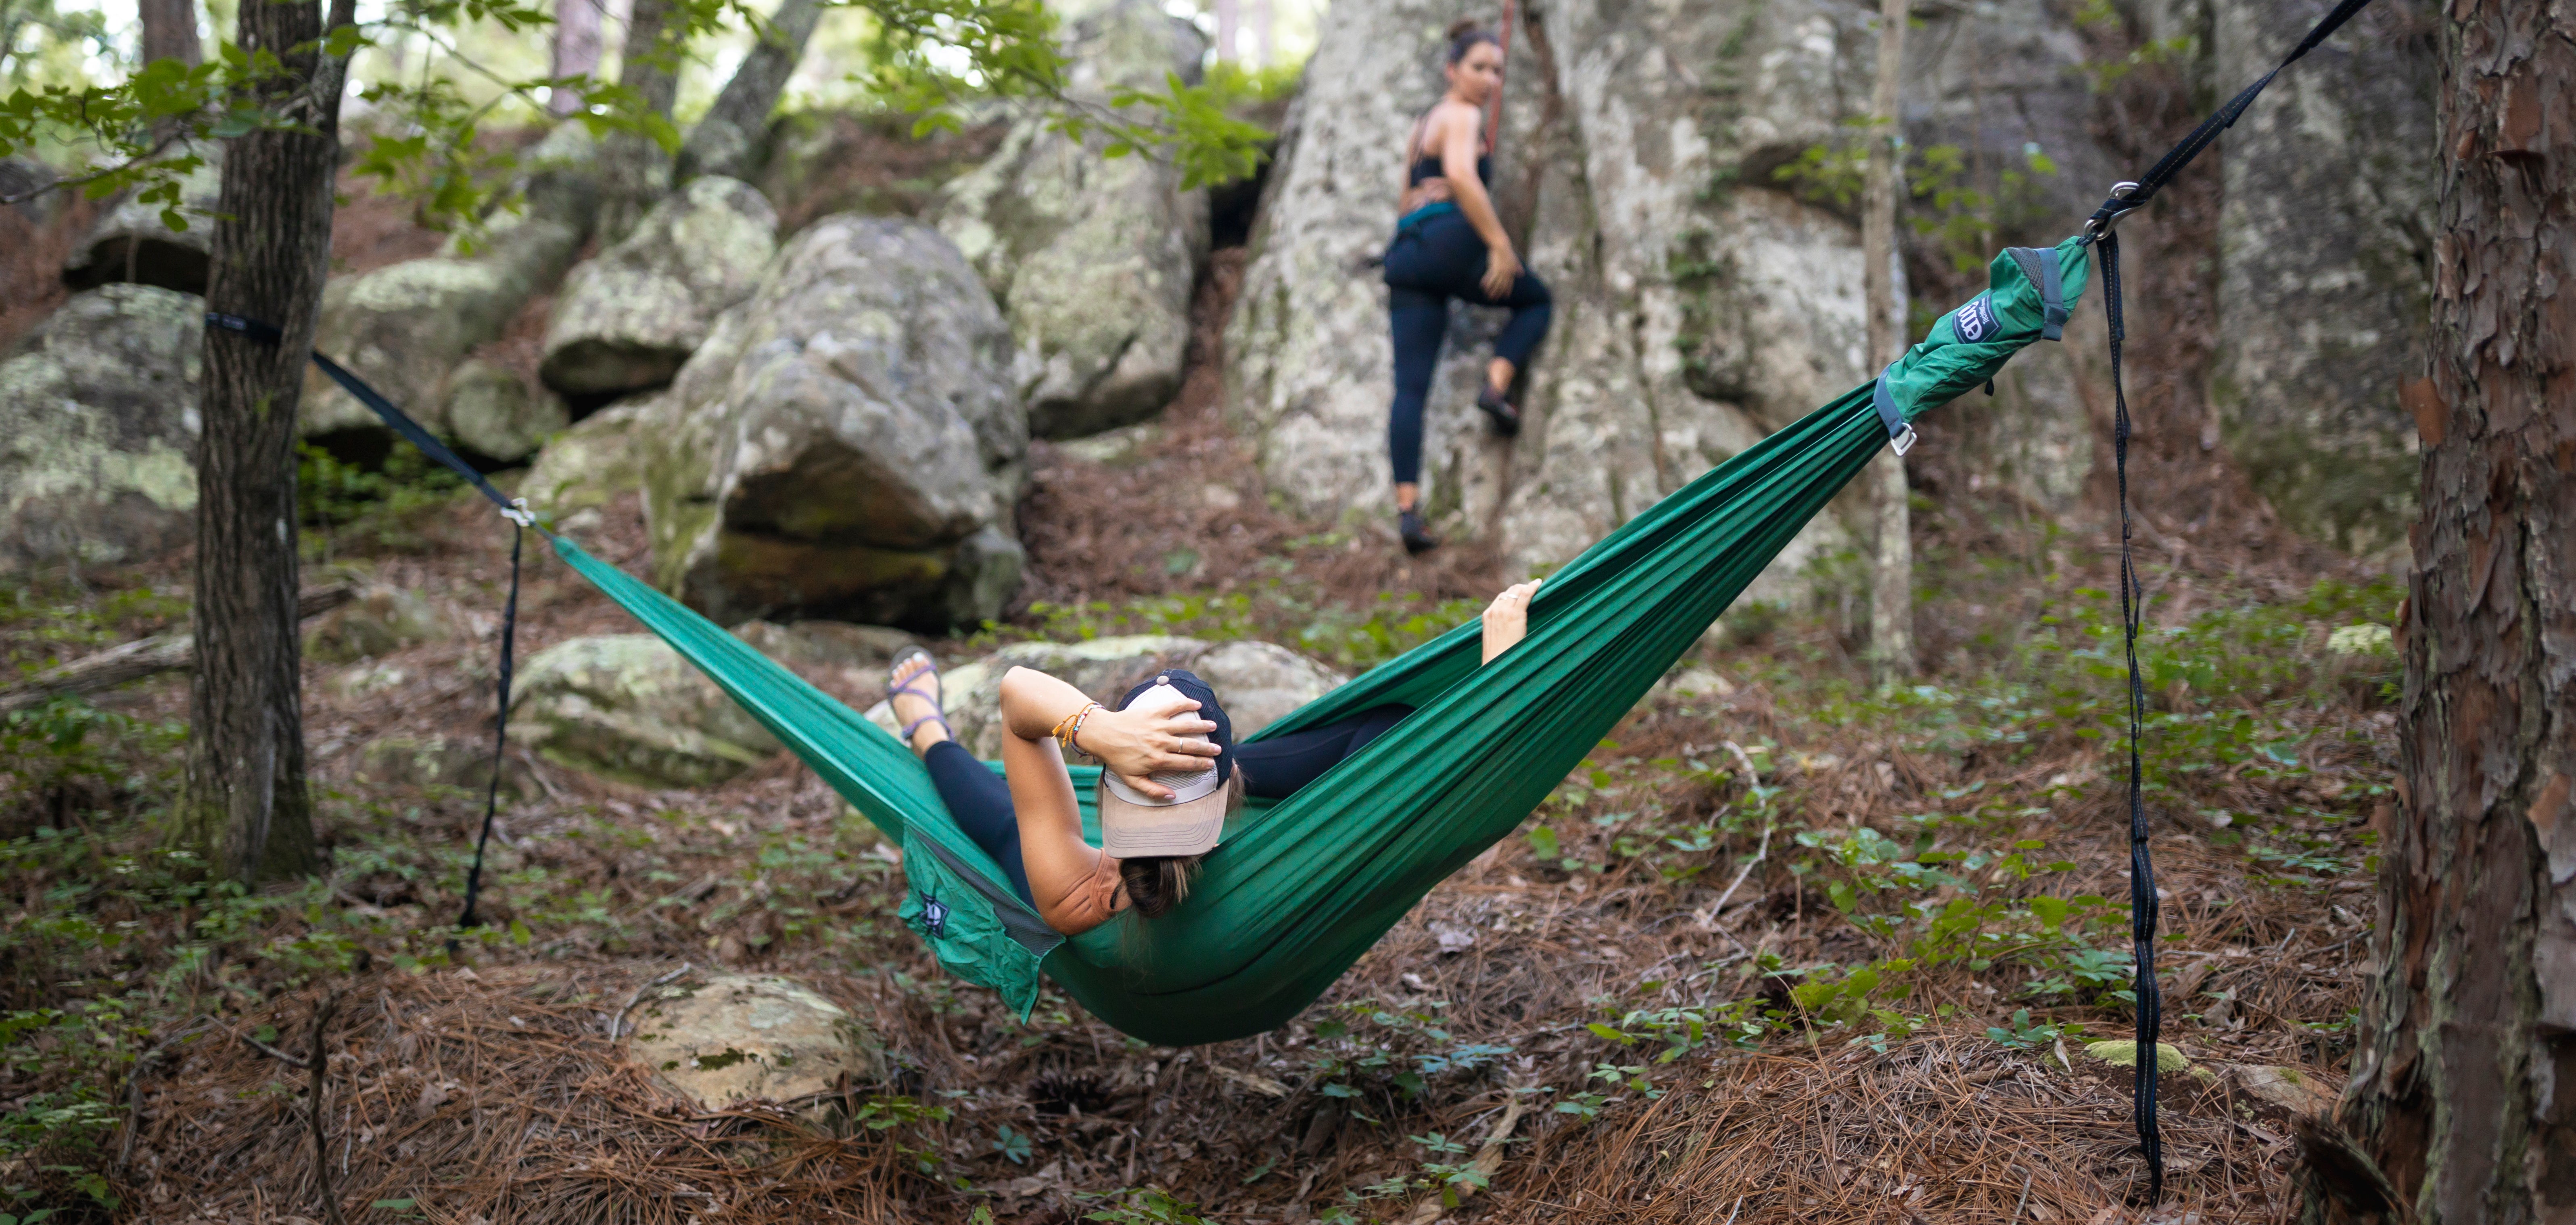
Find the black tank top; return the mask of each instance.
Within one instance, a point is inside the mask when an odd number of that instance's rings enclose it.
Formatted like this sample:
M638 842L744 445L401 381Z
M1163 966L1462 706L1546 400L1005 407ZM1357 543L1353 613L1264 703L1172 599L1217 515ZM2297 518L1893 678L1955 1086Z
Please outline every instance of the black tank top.
M1415 159L1409 167L1408 186L1417 185L1428 179L1446 177L1442 159L1436 155L1426 154ZM1491 161L1490 142L1480 153L1476 165L1479 181L1489 187L1491 180ZM1416 122L1413 137L1408 143L1418 147L1418 138L1428 117L1428 112Z

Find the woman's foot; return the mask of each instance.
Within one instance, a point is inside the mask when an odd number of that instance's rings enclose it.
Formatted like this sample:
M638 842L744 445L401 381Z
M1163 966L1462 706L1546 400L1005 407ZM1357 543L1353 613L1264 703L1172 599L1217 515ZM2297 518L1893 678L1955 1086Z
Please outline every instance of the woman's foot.
M941 702L942 690L934 658L925 650L916 646L899 653L891 666L889 677L889 704L902 729L901 737L918 756L939 742L954 739L953 730L945 718Z
M1496 433L1506 438L1518 436L1521 426L1521 417L1518 409L1507 399L1505 391L1487 384L1480 392L1475 405L1491 418Z
M1422 518L1416 510L1407 508L1399 510L1399 535L1408 554L1419 555L1439 546L1440 541L1428 533Z

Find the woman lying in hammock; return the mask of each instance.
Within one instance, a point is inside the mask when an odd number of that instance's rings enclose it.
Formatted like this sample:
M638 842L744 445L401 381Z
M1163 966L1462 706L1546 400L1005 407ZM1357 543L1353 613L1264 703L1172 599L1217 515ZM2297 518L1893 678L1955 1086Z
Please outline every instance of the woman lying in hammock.
M955 741L943 713L935 664L928 653L914 647L895 660L890 677L892 708L955 821L1002 867L1015 890L1060 934L1076 935L1131 907L1148 919L1167 913L1183 899L1199 862L1215 846L1246 794L1284 800L1411 714L1403 705L1379 706L1342 721L1237 746L1227 716L1208 687L1187 670L1169 669L1128 692L1115 711L1101 706L1069 683L1033 669L1012 668L999 692L1006 782ZM1482 614L1483 660L1488 663L1525 636L1533 581L1508 588ZM1085 842L1078 802L1062 753L1070 747L1104 762L1098 799L1103 846Z

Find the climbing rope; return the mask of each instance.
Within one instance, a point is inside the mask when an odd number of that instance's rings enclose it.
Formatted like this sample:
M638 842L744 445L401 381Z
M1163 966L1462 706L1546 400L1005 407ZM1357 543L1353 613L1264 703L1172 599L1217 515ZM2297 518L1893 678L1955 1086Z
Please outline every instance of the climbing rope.
M2231 127L2280 72L2310 52L2371 1L2342 0L2278 64L2230 100L2164 154L2140 180L2118 182L2085 225L2084 241L2099 247L2114 398L2114 453L2120 527L2120 608L2127 675L2128 801L2135 1012L2133 1119L2149 1174L2149 1204L2161 1201L2165 1174L2157 1110L2162 998L2155 979L2154 943L2157 935L2159 900L2154 878L2142 782L2144 691L2137 652L2145 596L2135 567L2127 466L2133 424L2121 377L2125 329L2116 222L2145 205L2223 132Z

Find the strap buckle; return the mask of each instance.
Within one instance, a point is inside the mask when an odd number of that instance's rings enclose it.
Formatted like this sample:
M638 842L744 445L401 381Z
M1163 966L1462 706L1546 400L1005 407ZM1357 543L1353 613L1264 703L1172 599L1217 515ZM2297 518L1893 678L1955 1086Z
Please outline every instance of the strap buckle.
M1911 424L1907 422L1902 424L1899 431L1891 436L1890 444L1895 455L1901 458L1908 453L1916 441L1918 436Z
M2084 224L2087 238L2097 240L2106 235L2118 220L2139 208L2142 204L2128 203L2141 186L2136 181L2121 181L2113 185L2105 202Z
M502 508L500 512L503 517L518 527L525 528L534 526L535 516L528 506L525 498L513 498L510 505Z

